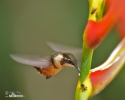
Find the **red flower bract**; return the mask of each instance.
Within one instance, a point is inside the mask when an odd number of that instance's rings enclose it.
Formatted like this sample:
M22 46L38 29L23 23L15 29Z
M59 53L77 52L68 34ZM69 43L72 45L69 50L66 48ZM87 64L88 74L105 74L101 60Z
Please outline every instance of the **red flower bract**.
M125 7L122 5L125 4L125 1L123 0L119 0L119 1L117 0L111 1L113 0L108 0L110 1L107 1L107 7L108 9L106 13L103 18L99 21L98 22L90 20L89 19L86 27L84 35L86 37L84 38L86 43L87 43L87 46L92 49L95 49L102 41L107 35L110 30L115 26L116 22L118 22L123 12ZM125 22L125 17L121 18L124 19ZM112 1L112 3L110 2ZM118 6L119 4L119 8Z

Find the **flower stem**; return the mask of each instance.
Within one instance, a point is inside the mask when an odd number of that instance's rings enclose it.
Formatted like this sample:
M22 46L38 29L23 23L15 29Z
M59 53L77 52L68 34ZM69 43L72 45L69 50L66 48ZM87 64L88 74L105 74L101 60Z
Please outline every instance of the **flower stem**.
M82 57L81 70L80 75L76 89L75 100L88 100L89 97L91 93L92 86L89 78L88 78L90 73L92 58L94 49L93 49L89 47L88 46L86 42L86 28L83 35L83 49L82 53L83 51ZM106 0L89 0L90 7L89 8L89 16L88 20L90 20L95 21L95 22L100 20L102 17L104 9L105 1Z

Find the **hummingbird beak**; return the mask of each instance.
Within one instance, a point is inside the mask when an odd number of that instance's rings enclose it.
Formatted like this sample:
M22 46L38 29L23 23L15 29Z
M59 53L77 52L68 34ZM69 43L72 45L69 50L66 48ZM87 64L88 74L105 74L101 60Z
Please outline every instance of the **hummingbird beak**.
M73 64L75 65L74 66L78 71L80 74L80 69L77 62Z
M79 74L80 72L80 68L77 66L74 67L78 70Z
M80 74L80 70L79 66L78 61L72 61L72 64L78 71Z

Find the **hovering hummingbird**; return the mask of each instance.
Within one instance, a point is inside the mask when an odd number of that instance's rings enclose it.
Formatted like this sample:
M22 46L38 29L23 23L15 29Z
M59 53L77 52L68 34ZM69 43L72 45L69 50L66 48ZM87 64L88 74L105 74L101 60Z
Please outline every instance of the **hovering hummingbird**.
M79 80L76 89L77 91L75 96L76 100L78 99L76 98L83 97L79 99L82 100L87 100L97 94L107 86L114 78L118 73L123 66L125 62L125 38L122 39L122 40L114 50L106 61L101 65L93 69L91 69L89 74L85 81L82 83L81 84ZM51 55L51 56L42 57L38 55L19 55L13 54L12 53L11 58L20 63L30 65L35 67L40 74L43 74L47 79L54 75L58 72L64 67L73 67L77 69L80 73L79 64L81 59L82 51L81 49L77 48L70 47L55 43L50 43L49 41L49 46L56 52ZM78 96L81 95L83 96ZM61 51L63 52L60 52Z
M50 56L42 57L38 55L32 55L16 54L12 54L10 55L12 59L20 63L30 65L34 67L39 73L44 75L45 77L46 75L46 79L50 78L51 77L57 73L62 69L65 67L73 67L77 69L79 73L80 71L79 67L78 63L79 64L78 60L76 56L73 55L82 51L80 50L82 49L74 49L74 48L61 45L53 43L49 43L51 42L48 43L51 48L54 49L55 52L51 55ZM73 53L68 53L68 52L72 52ZM59 52L62 51L64 52Z

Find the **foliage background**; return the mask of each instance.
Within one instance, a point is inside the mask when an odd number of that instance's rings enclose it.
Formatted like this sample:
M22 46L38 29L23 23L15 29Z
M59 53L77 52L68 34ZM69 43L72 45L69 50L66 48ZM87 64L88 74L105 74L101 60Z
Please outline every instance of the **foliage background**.
M14 98L17 100L73 100L76 86L77 82L78 74L76 70L72 68L65 68L59 73L53 77L47 80L42 76L38 74L34 68L21 64L17 63L8 56L12 53L38 54L45 56L51 54L53 51L47 46L46 42L49 41L60 43L81 48L82 42L82 34L84 29L87 22L88 12L88 0L0 0L0 69L0 100L7 100L12 98L5 98L5 91L19 91L26 97L22 98ZM112 83L105 88L100 94L90 100L124 100L125 98L124 91L125 93L125 83L124 79L125 73L125 67L122 70ZM93 60L92 66L94 67L99 65L103 63L117 44L119 40L115 30L113 30L110 34L102 44L95 50Z

